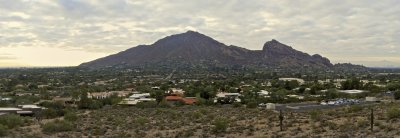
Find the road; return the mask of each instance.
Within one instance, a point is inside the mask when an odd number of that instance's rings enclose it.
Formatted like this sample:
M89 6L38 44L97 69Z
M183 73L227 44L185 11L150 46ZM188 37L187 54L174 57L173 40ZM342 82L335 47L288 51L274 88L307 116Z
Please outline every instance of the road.
M288 104L277 104L275 108L275 110L288 110L298 112L308 111L313 110L330 109L346 106L351 104L332 105L322 105L318 103L292 103ZM364 106L369 105L376 104L378 103L372 102L362 102L356 105L359 105Z

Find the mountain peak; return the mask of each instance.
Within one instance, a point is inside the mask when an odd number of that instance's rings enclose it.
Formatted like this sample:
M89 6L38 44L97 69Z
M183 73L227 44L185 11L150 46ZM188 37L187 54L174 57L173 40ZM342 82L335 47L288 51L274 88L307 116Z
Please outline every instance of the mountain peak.
M188 31L183 33L171 35L161 39L154 43L153 45L171 46L175 47L176 46L195 46L214 45L219 45L223 44L219 42L210 37L195 31L189 30Z
M264 44L263 49L263 51L268 50L292 50L293 48L287 45L283 44L278 41L274 39L270 40L272 41L268 41Z

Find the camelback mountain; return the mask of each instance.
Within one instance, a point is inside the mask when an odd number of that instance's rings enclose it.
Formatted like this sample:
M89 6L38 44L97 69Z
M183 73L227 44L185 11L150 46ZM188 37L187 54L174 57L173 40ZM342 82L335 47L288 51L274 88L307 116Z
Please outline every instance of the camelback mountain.
M107 67L119 65L136 66L147 64L156 64L170 61L194 64L208 62L215 64L228 65L243 65L275 67L305 67L328 69L334 67L330 60L317 54L311 55L297 50L276 40L272 40L265 43L262 50L251 50L235 46L228 46L223 43L217 41L212 38L200 33L193 31L188 31L184 33L172 35L161 39L150 45L140 45L112 55L81 64L80 67L97 68Z

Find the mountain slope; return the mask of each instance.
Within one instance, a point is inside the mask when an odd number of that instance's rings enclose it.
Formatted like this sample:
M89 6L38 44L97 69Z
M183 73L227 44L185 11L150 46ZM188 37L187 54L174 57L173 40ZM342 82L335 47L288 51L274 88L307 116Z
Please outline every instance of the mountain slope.
M212 38L194 31L190 31L180 34L171 35L157 41L153 44L149 45L142 45L131 48L113 55L101 58L96 60L81 64L80 67L98 68L110 66L120 65L135 66L145 64L156 64L168 61L173 61L178 62L195 64L204 62L228 65L252 65L278 67L303 67L305 66L315 68L329 68L333 66L328 59L319 55L310 55L296 50L291 47L274 40L266 42L262 50L250 50L235 46L229 46L217 41Z

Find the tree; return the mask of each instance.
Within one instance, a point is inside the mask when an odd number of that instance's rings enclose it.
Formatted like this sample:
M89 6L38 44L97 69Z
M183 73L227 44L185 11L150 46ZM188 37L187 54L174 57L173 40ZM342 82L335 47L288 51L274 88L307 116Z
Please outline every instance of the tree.
M153 96L156 100L157 104L158 104L164 99L165 95L164 91L162 90L155 90L150 93L152 98Z
M303 86L301 86L298 91L298 93L303 94L305 92L306 88Z
M299 82L297 80L294 80L290 81L285 81L285 86L284 86L286 90L291 90L295 88L299 87Z
M398 100L400 99L400 91L396 91L395 93L394 91L394 97L397 101Z

